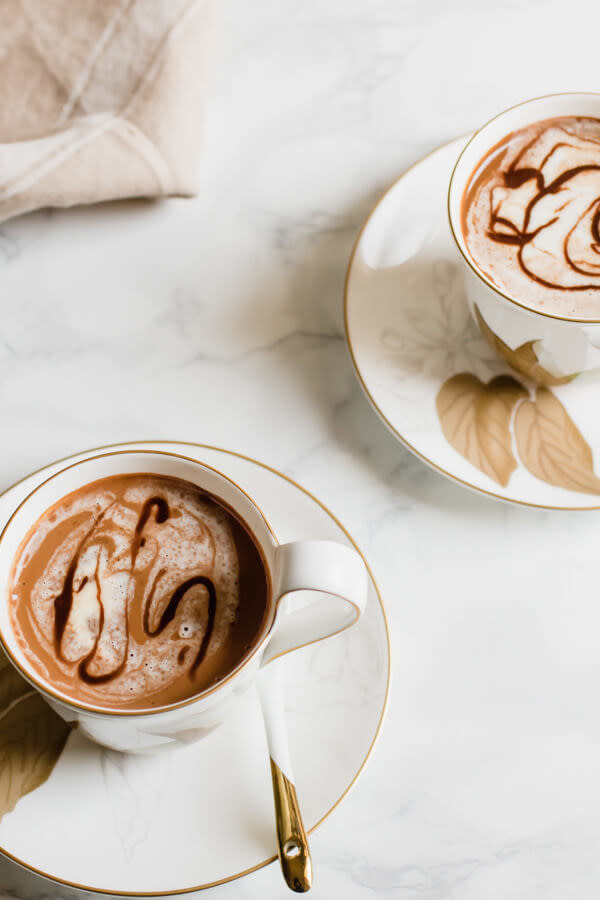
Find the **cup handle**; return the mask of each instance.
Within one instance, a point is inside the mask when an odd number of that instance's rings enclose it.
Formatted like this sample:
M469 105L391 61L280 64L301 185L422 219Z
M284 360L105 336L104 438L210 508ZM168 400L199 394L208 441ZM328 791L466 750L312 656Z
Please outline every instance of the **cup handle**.
M321 540L308 540L283 544L278 547L276 553L275 571L278 608L271 638L263 656L262 665L290 651L341 632L355 623L363 612L367 601L367 572L363 560L355 550L336 542ZM298 590L315 591L315 599L303 608L285 615L280 614L280 602L285 595Z

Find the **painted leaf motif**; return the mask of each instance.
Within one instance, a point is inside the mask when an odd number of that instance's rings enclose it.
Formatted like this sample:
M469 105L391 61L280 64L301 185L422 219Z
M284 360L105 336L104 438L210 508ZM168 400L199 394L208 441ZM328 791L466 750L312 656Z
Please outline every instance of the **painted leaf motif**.
M530 341L521 345L513 350L492 331L483 318L477 306L475 306L475 314L480 330L492 348L497 352L515 369L527 377L547 386L557 386L571 381L574 376L570 376L561 378L553 375L541 366L537 358L534 347L535 341Z
M448 442L465 458L500 485L506 486L512 473L517 466L517 462L513 454L510 427L512 412L517 401L528 396L525 388L511 376L504 375L494 378L486 385L471 373L461 373L447 380L438 393L436 404L441 427Z
M20 798L38 787L47 780L66 743L70 728L48 705L36 691L13 669L4 656L0 652L0 818L13 809Z
M23 679L9 662L5 654L0 649L0 715L14 701L25 693L32 690L31 686Z
M600 494L600 479L594 474L592 450L556 396L546 388L539 388L534 401L529 400L519 405L515 416L514 429L518 453L525 467L536 477L552 485L583 493Z

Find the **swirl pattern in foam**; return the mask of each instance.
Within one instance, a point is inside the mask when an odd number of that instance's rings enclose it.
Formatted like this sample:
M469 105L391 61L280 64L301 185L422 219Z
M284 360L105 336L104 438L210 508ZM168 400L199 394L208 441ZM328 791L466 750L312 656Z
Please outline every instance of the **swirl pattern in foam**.
M44 678L77 700L101 706L147 708L165 705L185 698L213 686L237 666L255 643L266 615L268 587L264 565L252 537L232 513L194 485L174 478L139 474L102 479L64 498L41 518L23 544L14 565L11 586L11 615L17 636L29 660Z
M538 122L510 134L482 159L471 176L463 197L462 214L463 233L469 252L479 269L503 291L533 309L567 317L600 319L600 119L584 117L561 117Z

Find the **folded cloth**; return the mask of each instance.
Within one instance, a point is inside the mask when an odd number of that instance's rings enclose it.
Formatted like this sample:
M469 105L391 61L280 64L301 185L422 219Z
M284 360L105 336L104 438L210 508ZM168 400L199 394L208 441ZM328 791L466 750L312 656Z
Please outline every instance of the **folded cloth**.
M2 0L0 7L0 220L40 207L62 207L118 198L193 194L196 189L208 51L212 21L212 0Z

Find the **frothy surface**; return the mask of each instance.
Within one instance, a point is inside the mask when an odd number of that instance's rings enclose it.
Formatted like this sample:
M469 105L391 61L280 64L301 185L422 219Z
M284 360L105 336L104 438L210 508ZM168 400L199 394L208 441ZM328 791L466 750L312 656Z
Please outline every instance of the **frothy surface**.
M560 117L541 121L508 135L483 158L472 175L463 196L462 217L463 232L469 252L477 266L504 292L526 306L556 315L595 319L600 318L600 119L585 117Z
M10 596L12 621L19 641L35 670L74 699L103 706L145 708L173 703L209 688L228 674L250 650L259 635L267 610L268 588L264 566L255 543L236 517L195 485L174 478L141 474L105 478L65 497L40 519L27 537L14 564Z

